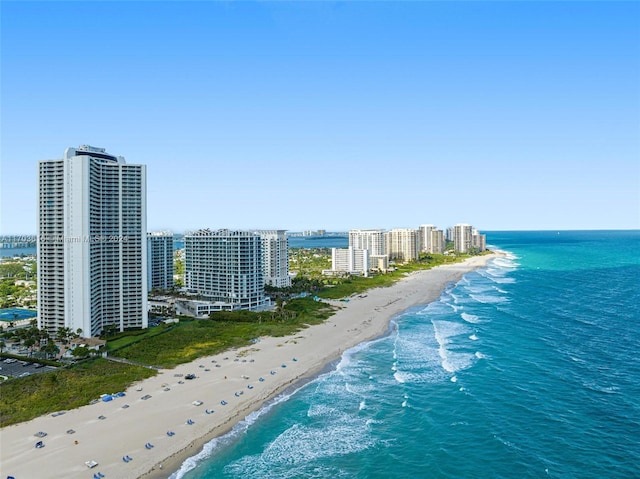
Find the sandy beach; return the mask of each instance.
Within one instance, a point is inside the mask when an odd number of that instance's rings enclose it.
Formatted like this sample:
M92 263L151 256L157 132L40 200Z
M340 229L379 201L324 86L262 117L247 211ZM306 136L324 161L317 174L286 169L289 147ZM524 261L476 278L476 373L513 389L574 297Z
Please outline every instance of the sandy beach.
M17 479L46 478L90 478L101 474L106 478L166 478L178 469L185 459L198 453L206 442L229 431L238 422L292 385L317 374L347 349L386 333L392 317L413 306L436 300L448 283L459 280L465 273L483 266L493 255L472 258L463 263L442 266L429 270L412 273L391 287L374 289L347 302L332 302L341 308L323 324L312 326L290 337L262 338L252 345L162 371L155 377L133 385L121 397L72 410L56 416L48 415L0 430L0 477L12 476ZM48 433L43 439L34 436L39 430ZM97 396L117 391L95 391ZM34 448L37 441L43 441L44 447ZM187 374L194 374L196 379L186 379ZM86 463L91 461L98 464L90 468Z

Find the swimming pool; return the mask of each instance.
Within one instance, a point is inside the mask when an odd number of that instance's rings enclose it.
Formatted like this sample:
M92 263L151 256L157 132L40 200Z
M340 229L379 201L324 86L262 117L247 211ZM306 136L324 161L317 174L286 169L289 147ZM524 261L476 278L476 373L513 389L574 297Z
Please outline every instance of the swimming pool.
M14 321L33 318L37 317L37 311L20 308L9 308L5 309L0 309L0 321Z

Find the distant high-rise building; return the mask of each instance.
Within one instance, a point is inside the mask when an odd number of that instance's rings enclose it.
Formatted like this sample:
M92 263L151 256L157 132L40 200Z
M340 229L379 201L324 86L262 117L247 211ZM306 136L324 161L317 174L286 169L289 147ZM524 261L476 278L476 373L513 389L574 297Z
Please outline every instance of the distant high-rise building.
M148 326L147 311L146 166L126 163L123 157L108 154L105 149L86 146L66 149L63 159L40 161L38 165L38 242L37 246L38 288L38 327L55 335L59 328L66 327L86 337L98 336L107 326L114 326L120 331L129 328L144 328Z
M385 230L381 229L371 229L369 230L355 229L349 231L349 248L364 250L365 249L369 251L370 255L386 255L385 246Z
M422 225L419 227L420 237L420 252L426 252L433 253L432 248L433 250L432 243L432 232L436 230L436 226L432 225Z
M367 277L368 275L370 264L369 251L365 249L355 249L350 247L348 248L332 248L332 272L343 272Z
M446 243L443 230L436 229L431 232L431 241L430 246L429 253L435 253L440 254L444 253L446 247Z
M264 283L273 287L284 288L291 286L291 279L289 272L288 238L285 230L260 230L255 233L261 238L262 246L263 269Z
M264 285L261 248L261 237L249 231L233 231L225 229L214 231L204 229L184 235L185 247L185 287L190 291L199 295L204 300L208 302L207 311L245 309L258 309L269 303L264 294Z
M165 290L173 288L174 284L173 237L173 233L169 231L161 231L159 232L149 232L147 238L147 264L148 290Z
M418 230L412 229L393 229L386 233L386 251L389 258L406 262L416 260L418 259L420 241Z
M472 234L472 247L478 251L478 252L482 252L486 250L486 235L480 233L477 229L473 229Z
M469 251L472 246L472 226L467 224L458 224L453 227L453 236L454 248L455 252L465 253L469 252Z

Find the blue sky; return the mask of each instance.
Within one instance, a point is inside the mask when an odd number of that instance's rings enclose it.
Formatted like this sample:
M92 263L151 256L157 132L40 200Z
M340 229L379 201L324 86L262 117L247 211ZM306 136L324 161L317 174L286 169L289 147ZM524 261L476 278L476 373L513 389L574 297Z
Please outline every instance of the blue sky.
M1 177L0 234L36 233L36 161L62 157L65 147L89 144L147 166L148 228L181 231L199 228L283 228L288 230L415 227L428 222L444 228L463 221L483 230L536 229L640 229L640 2L519 1L329 2L110 2L1 1Z

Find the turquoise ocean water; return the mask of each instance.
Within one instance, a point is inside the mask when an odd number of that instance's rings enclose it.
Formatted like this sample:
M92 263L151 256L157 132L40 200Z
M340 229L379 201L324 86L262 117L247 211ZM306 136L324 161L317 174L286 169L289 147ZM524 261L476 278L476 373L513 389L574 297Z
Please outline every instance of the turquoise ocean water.
M329 371L297 390L289 392L246 419L227 436L210 442L199 455L188 460L173 477L186 479L265 478L640 478L640 231L616 232L500 232L487 234L491 247L506 252L506 256L491 261L488 267L468 274L458 283L450 285L438 300L395 317L389 335L349 350Z

